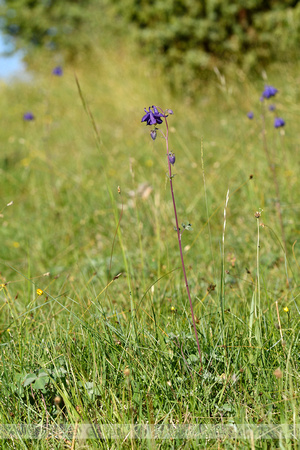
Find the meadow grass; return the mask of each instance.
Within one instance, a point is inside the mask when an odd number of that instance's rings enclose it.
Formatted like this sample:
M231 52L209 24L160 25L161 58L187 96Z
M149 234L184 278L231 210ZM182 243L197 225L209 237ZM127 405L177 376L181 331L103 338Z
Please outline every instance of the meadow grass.
M53 62L41 56L34 64L36 69L33 83L1 86L2 133L1 175L1 327L1 423L53 424L172 424L288 424L294 426L295 437L288 433L275 440L233 439L227 438L199 440L134 440L132 436L113 441L85 440L75 444L79 448L298 448L299 436L299 247L297 243L299 228L298 134L300 90L298 64L270 69L268 81L280 90L274 101L286 121L285 136L273 128L273 119L267 117L267 136L280 185L281 207L287 245L285 255L276 207L276 191L262 147L259 98L266 79L249 80L240 70L225 78L216 73L192 101L184 97L184 92L170 93L165 75L151 71L144 60L137 60L124 45L116 52L104 48L97 51L94 60L76 67L64 67L64 77L51 76ZM174 185L179 222L191 223L194 230L183 234L184 253L202 354L201 370L180 263L170 194L168 186L166 152L162 138L151 141L148 129L140 123L144 108L154 104L175 111L170 118L170 150L176 154ZM3 448L74 448L73 436L37 441L25 439L0 441ZM25 111L33 111L36 120L24 123L22 116ZM246 115L250 109L256 112L251 122ZM77 77L82 93L80 97L74 73ZM92 114L93 120L86 113L83 102Z

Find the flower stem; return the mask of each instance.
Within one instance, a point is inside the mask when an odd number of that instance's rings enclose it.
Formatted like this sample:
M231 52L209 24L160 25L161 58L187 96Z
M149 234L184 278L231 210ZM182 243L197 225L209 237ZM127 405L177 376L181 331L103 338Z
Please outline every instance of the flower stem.
M184 276L185 284L189 301L192 319L195 336L199 355L200 363L200 373L202 370L202 355L200 347L198 335L196 325L194 312L188 282L184 261L182 248L182 244L181 237L182 237L179 226L176 206L173 185L172 167L169 158L169 139L168 141L169 133L168 123L166 117L164 117L166 125L166 135L164 135L166 142L167 156L168 164L168 168L170 187L172 199L175 218L176 228L178 240L181 261L183 274Z
M269 168L272 175L276 193L276 197L275 206L277 211L280 227L283 244L285 251L285 255L287 255L287 247L282 215L281 208L281 204L279 184L276 171L275 163L272 163L267 141L266 133L265 118L265 114L263 109L262 118L262 130L263 146Z

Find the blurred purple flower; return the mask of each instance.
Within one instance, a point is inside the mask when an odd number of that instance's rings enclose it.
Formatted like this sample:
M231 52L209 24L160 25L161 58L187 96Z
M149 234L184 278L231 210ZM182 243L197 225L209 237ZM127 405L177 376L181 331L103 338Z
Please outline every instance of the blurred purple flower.
M141 122L145 122L146 120L147 124L145 125L151 125L162 124L162 119L160 118L165 116L157 110L156 106L152 106L152 107L149 107L149 112L145 107L144 110L146 113L142 118Z
M173 166L175 163L175 159L176 159L174 154L172 153L170 153L169 156L169 161Z
M274 127L277 128L283 127L285 125L285 121L281 118L280 117L276 117L274 121Z
M272 86L268 85L266 85L262 94L262 98L264 98L268 99L274 96L275 96L278 91L277 89Z
M271 111L275 111L276 107L274 104L270 104L272 105L269 105L269 110Z
M253 119L254 115L255 114L251 111L247 113L247 117L250 119Z
M30 112L26 112L25 114L24 112L23 119L26 121L31 121L35 119L34 115Z
M56 76L62 76L63 74L63 70L61 66L59 66L55 67L52 71L52 74Z

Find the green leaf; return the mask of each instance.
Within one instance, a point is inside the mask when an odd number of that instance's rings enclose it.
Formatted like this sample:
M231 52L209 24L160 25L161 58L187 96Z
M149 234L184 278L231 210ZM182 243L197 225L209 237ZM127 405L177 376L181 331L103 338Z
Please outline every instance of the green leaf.
M46 373L44 369L40 369L38 373L38 377L40 377L49 376L47 372Z
M193 354L191 354L190 356L189 354L188 361L189 362L195 362L199 361L199 354L198 356Z
M48 384L50 379L49 376L44 376L37 378L35 382L32 387L36 390L44 390L46 385Z
M33 373L29 373L31 374L26 375L26 377L24 381L23 386L25 387L29 385L34 382L37 378L37 376Z

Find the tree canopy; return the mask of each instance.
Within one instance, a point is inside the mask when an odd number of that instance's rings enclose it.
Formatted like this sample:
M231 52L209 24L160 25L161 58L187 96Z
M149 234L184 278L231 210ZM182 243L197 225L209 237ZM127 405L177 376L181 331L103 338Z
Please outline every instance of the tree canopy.
M31 45L63 51L69 56L74 57L97 42L100 33L108 41L117 33L139 46L142 52L149 55L159 66L172 74L171 78L184 83L195 80L199 76L215 67L223 68L229 64L237 65L248 71L276 60L285 61L299 56L300 40L300 2L295 0L203 0L118 0L5 0L0 5L2 31L7 35L16 37L17 48Z

